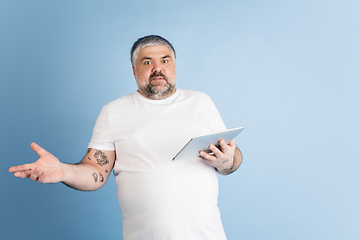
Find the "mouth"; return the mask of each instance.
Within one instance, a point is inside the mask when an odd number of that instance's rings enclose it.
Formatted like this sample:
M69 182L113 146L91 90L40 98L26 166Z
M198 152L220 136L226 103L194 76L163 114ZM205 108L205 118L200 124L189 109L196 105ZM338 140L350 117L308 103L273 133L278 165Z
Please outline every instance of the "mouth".
M167 79L163 74L159 72L156 72L152 74L149 78L151 82L155 82L156 84L156 82L167 81Z
M150 80L155 81L163 80L165 79L161 76L156 76L154 77Z

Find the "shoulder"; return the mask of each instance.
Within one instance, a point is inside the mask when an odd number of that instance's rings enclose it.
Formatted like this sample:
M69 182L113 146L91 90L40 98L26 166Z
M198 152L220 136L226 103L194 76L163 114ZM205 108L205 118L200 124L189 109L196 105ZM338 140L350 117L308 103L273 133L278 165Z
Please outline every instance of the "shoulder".
M201 99L211 100L209 95L203 92L195 90L183 89L177 89L179 90L181 95L184 95L182 96L189 98L187 97Z
M113 109L117 109L122 106L131 104L131 103L135 101L135 99L137 96L137 92L135 92L127 95L123 95L123 96L104 105L103 109L111 110Z

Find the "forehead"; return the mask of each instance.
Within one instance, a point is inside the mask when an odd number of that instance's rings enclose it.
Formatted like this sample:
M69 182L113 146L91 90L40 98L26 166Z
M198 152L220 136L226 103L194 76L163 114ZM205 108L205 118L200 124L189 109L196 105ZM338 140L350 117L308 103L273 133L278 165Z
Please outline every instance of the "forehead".
M173 54L171 50L165 45L157 45L155 46L148 46L143 48L139 50L138 56L138 60L140 60L141 61L144 57L149 58L161 58L168 55L169 56L173 58Z

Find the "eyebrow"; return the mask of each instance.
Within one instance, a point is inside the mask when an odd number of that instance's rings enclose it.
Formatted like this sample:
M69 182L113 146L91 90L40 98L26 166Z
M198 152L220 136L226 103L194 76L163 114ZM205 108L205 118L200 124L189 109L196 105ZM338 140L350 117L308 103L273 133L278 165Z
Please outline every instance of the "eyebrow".
M146 57L146 56L142 58L141 61L147 60L151 60L154 58L148 57ZM160 58L162 59L171 58L171 56L170 55L166 55L162 57Z

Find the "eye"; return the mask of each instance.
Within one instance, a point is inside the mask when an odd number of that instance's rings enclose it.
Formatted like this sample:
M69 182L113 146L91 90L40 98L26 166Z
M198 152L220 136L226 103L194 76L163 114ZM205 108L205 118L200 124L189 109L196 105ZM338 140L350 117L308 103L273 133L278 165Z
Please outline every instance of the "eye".
M150 65L151 63L151 61L146 61L145 60L144 65Z
M163 59L162 62L163 63L167 63L170 62L166 59Z

